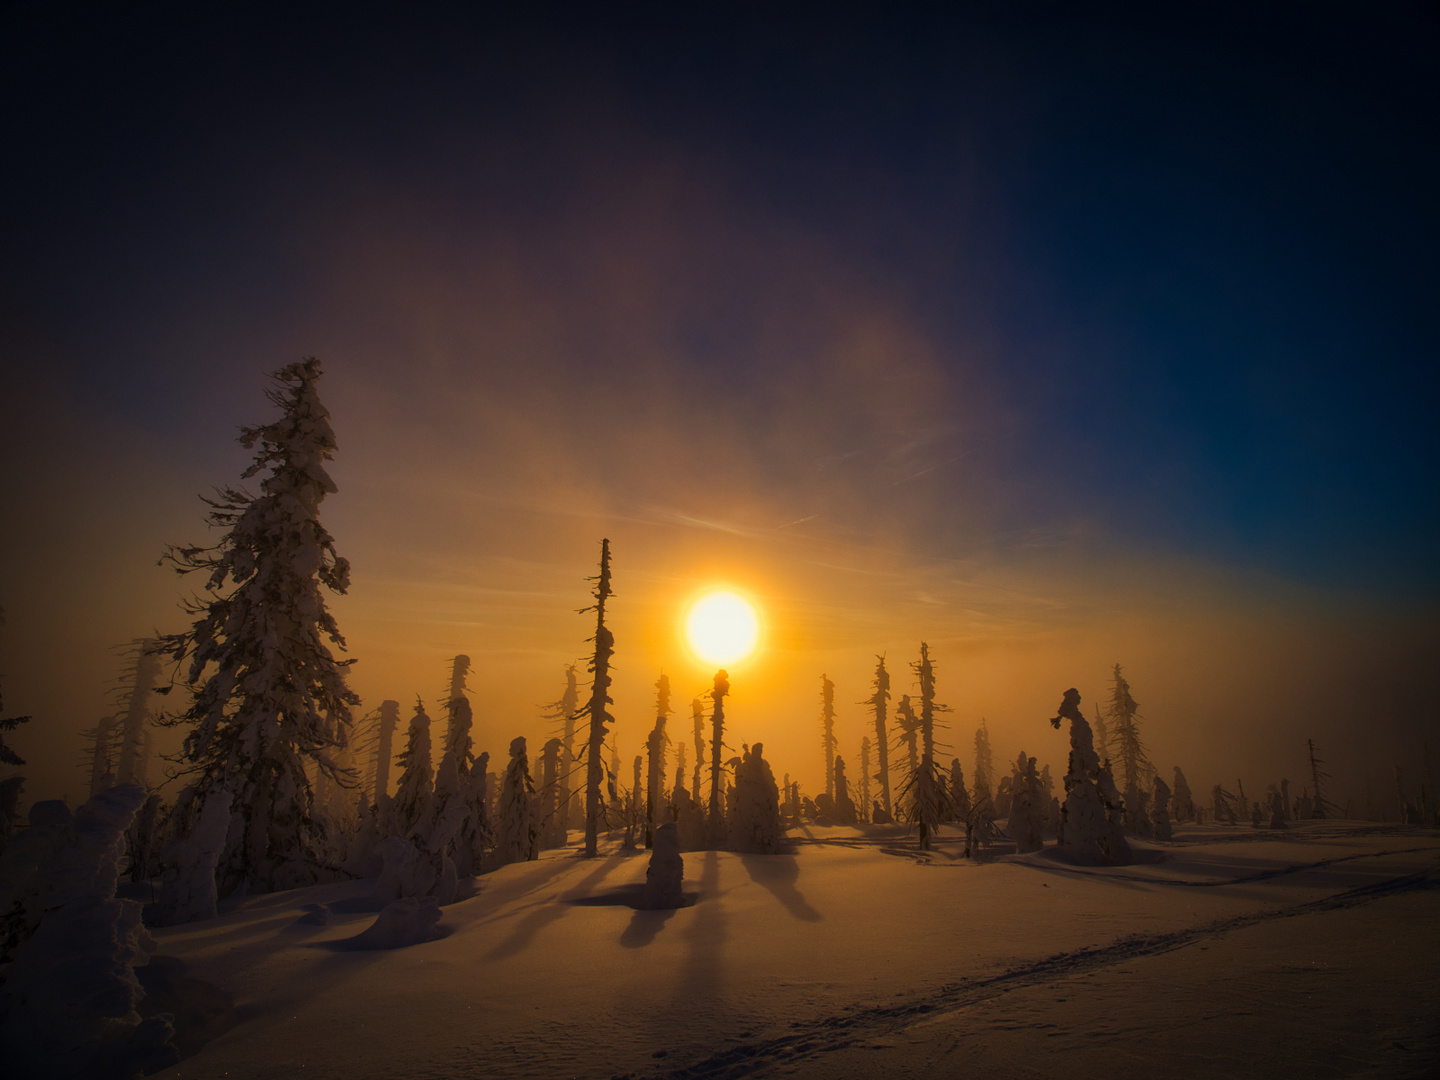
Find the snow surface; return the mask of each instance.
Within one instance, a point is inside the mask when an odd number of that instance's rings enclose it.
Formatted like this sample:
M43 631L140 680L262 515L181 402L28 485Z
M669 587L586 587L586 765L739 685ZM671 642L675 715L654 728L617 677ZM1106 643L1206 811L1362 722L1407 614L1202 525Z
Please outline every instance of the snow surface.
M964 860L953 829L943 828L933 853L920 854L902 825L792 829L796 855L685 854L686 908L638 911L648 858L617 852L614 835L597 860L576 858L574 845L483 875L476 895L443 908L438 940L392 951L358 952L345 945L376 918L346 906L374 889L371 881L319 886L237 900L213 922L156 930L159 949L234 997L233 1025L160 1077L403 1077L431 1080L466 1077L1009 1076L1125 1077L1428 1076L1440 1066L1440 832L1356 822L1309 822L1279 833L1240 827L1177 826L1175 843L1134 842L1137 863L1120 867L1069 866L1058 849ZM322 902L336 914L328 921L305 918Z

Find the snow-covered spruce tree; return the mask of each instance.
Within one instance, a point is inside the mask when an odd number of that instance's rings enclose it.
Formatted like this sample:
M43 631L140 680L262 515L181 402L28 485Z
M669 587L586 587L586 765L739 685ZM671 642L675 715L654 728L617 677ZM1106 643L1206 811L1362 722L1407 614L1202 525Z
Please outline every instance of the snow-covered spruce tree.
M833 802L836 823L842 825L854 825L857 821L857 808L849 793L849 784L846 777L845 766L842 755L835 755L833 782L834 797Z
M1080 694L1072 688L1066 691L1056 716L1049 722L1058 730L1062 719L1070 721L1070 745L1069 767L1065 779L1066 799L1062 814L1063 846L1086 860L1112 865L1129 864L1131 855L1120 818L1124 809L1108 769L1101 764L1095 752L1091 729L1080 710Z
M875 776L880 786L880 801L887 817L893 819L893 812L888 754L889 738L887 726L888 703L890 698L890 677L886 669L884 655L877 655L877 664L872 685L872 695L867 702L874 709L875 745L878 760Z
M636 755L633 762L633 773L632 784L627 794L625 819L626 823L623 846L627 850L634 848L637 830L641 829L644 812L644 801L642 775L644 764L644 755Z
M573 791L576 766L575 743L577 718L579 714L579 696L576 664L572 663L565 666L565 689L560 699L545 707L544 719L560 722L562 748L559 777L560 787L560 817L559 826L562 830L567 829L576 817Z
M1215 784L1212 790L1212 813L1215 824L1226 824L1233 825L1237 824L1238 820L1234 805L1235 796L1224 789L1220 784Z
M686 743L680 741L677 745L676 771L672 789L672 803L678 802L682 793L686 793L687 759Z
M907 755L906 777L913 775L919 766L919 719L915 713L911 701L910 695L904 694L897 705L896 711L899 728L898 745L903 746Z
M691 704L694 736L695 758L693 766L692 793L697 803L703 803L702 792L702 776L705 757L704 718L703 705L700 698L693 698Z
M510 761L506 771L501 792L500 817L500 832L497 848L497 856L503 863L537 860L539 851L539 830L534 811L534 785L529 771L525 737L515 737L510 746Z
M825 756L825 772L827 788L826 794L833 800L835 796L833 779L835 754L838 742L834 733L835 712L834 707L834 683L822 672L821 681L821 709L822 745Z
M914 771L907 779L903 793L909 796L908 808L910 820L919 824L919 849L929 851L932 837L940 821L948 812L948 792L935 764L935 713L944 708L935 703L935 674L928 650L928 643L921 642L920 659L912 665L920 687L920 707L918 725L921 744L919 761Z
M378 809L384 810L389 801L390 768L394 755L393 745L394 736L399 720L399 702L387 699L381 702L378 712L378 722L376 730L376 744L374 752L374 801Z
M647 752L648 758L645 803L645 845L647 849L653 847L653 831L667 817L662 812L665 804L664 793L667 736L665 730L666 718L670 712L670 683L668 677L662 673L655 684L657 693L656 702L657 717L655 725L647 740Z
M561 822L561 792L559 782L559 771L563 746L561 738L552 738L543 745L541 758L540 825L540 849L550 849L563 847L566 841L566 832Z
M999 836L990 807L976 802L967 789L960 760L956 757L951 764L948 785L951 818L965 829L964 857L972 857L979 848Z
M466 679L471 666L469 655L459 654L452 659L448 691L445 697L447 721L445 751L446 756L453 756L453 747L463 743L466 749L457 758L461 774L467 770L470 762L469 747L470 731L473 724L473 713L468 704Z
M1007 832L1016 842L1019 854L1041 850L1044 845L1044 827L1048 802L1045 798L1036 767L1036 759L1025 754L1022 750L1017 760L1011 786L1011 807L1007 823Z
M757 742L744 753L736 768L735 789L735 811L729 826L730 850L743 853L778 854L788 849L780 812L780 793L768 762L763 759L763 745Z
M614 649L614 636L605 624L605 605L612 593L609 543L608 538L603 539L599 573L595 578L595 605L580 610L580 615L593 610L596 614L596 632L590 640L594 648L587 670L593 674L591 693L584 713L589 723L586 750L586 789L585 856L597 856L599 824L605 814L602 787L604 779L604 765L602 759L607 726L612 721L606 707L613 703L609 695L611 680L609 668Z
M1170 788L1157 773L1153 779L1153 799L1151 810L1152 835L1155 840L1170 841L1173 837L1173 833L1170 809L1172 794Z
M1129 684L1123 676L1121 666L1117 663L1113 668L1111 698L1105 715L1109 723L1107 748L1110 752L1110 759L1118 768L1118 778L1126 805L1126 828L1133 835L1144 836L1150 832L1149 818L1143 805L1144 775L1152 769L1139 734L1138 704L1131 695Z
M721 669L716 673L710 694L713 704L711 720L712 732L710 762L711 780L706 829L707 843L712 849L719 849L724 845L727 833L724 796L722 785L724 770L723 760L724 698L728 695L730 688L727 671Z
M490 811L490 795L492 779L488 771L490 756L487 750L479 754L475 759L467 779L466 800L467 812L462 821L456 841L454 859L458 875L467 876L480 871L485 852L494 846L494 833Z
M859 783L859 804L857 808L858 822L868 822L871 816L871 791L870 787L871 747L870 740L867 736L862 738L861 747L861 771Z
M1317 750L1313 739L1307 739L1308 758L1312 781L1315 793L1312 802L1311 817L1315 819L1323 819L1336 816L1338 808L1324 796L1321 780L1331 778L1329 774L1319 768L1325 762L1317 756Z
M1172 799L1172 815L1176 821L1195 821L1195 807L1191 790L1182 771L1179 766L1173 766L1174 783Z
M976 761L972 777L973 795L973 803L977 806L984 805L993 811L994 799L991 786L995 781L993 763L993 755L988 736L988 727L986 719L982 717L981 725L976 732L974 741Z
M115 783L115 767L118 754L117 739L121 732L116 716L101 717L94 728L81 732L89 744L88 756L90 763L89 794L94 795Z
M348 587L350 567L319 520L319 505L336 487L323 466L337 446L327 413L319 398L320 361L310 357L273 373L277 385L267 396L284 414L272 423L242 430L239 442L248 449L260 447L243 479L268 470L259 495L222 487L209 504L208 522L226 533L214 547L170 547L164 557L179 573L203 572L206 595L189 602L186 609L199 617L188 632L160 638L158 648L178 663L190 662L185 677L193 696L185 711L165 716L162 723L189 725L182 752L195 778L196 797L202 805L212 792L228 791L236 818L218 871L223 894L239 888L266 891L313 883L326 872L316 859L325 838L312 812L314 799L306 767L348 787L353 781L337 767L331 753L347 739L357 695L345 685L345 668L354 661L336 659L329 646L344 650L344 640L326 604L322 587L343 594Z
M120 716L119 751L116 773L116 783L137 783L142 789L147 786L145 745L147 736L146 728L151 719L149 700L161 667L160 660L155 651L158 643L148 640L139 640L132 643L129 650L130 659L124 674L124 709Z
M430 820L433 797L433 784L431 742L431 719L425 712L421 700L417 697L414 714L410 720L406 746L397 759L403 768L397 791L390 805L390 815L385 831L390 835L409 837L418 829L424 829Z

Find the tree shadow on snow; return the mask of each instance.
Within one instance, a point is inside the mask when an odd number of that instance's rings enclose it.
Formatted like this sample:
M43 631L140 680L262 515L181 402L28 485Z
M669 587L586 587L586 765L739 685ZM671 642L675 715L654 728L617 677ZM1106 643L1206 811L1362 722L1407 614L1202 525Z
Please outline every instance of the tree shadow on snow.
M798 861L794 855L761 855L741 854L740 859L751 879L772 893L786 908L795 919L811 922L820 921L822 917L808 902L795 886L799 871Z
M595 895L566 900L572 906L620 906L632 908L635 912L620 939L621 946L627 948L640 948L650 944L677 909L646 909L643 905L644 883L636 883L614 888ZM683 908L694 905L699 893L690 892L684 894Z
M598 860L597 866L571 889L556 899L561 902L548 902L538 906L520 921L508 938L488 954L488 959L499 959L517 954L525 949L541 929L564 916L573 902L588 896L591 888L625 861L610 856Z

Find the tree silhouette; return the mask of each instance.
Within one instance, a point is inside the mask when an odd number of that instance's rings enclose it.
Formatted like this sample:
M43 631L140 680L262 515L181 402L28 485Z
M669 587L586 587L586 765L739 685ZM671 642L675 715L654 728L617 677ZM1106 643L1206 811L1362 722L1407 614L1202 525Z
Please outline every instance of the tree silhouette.
M324 829L313 815L314 799L308 769L348 788L354 784L331 754L346 742L357 697L345 684L345 670L353 661L336 659L329 646L344 650L344 639L326 605L321 586L342 595L349 586L349 566L318 519L320 502L337 488L324 467L337 447L327 412L319 400L320 362L311 357L276 371L268 399L284 411L278 421L242 430L240 445L260 449L242 479L269 469L258 496L233 488L218 489L206 520L226 533L215 547L170 547L163 557L181 574L203 572L207 596L188 601L186 609L199 617L188 632L162 637L159 648L178 664L190 662L184 678L192 693L189 707L161 722L189 725L182 756L196 776L195 793L200 803L217 791L229 792L238 824L231 828L218 869L223 893L244 885L253 892L309 884L317 879Z
M596 614L596 632L590 640L595 645L587 671L593 674L591 694L585 710L590 725L586 751L586 797L585 856L594 857L598 850L598 826L604 811L602 788L604 769L601 757L610 716L606 707L613 703L608 693L611 684L610 663L614 647L614 637L605 624L605 604L612 594L609 540L603 538L599 573L595 578L587 579L595 582L595 605L580 610L580 615L593 610Z
M890 677L885 665L884 655L877 657L872 696L867 701L874 708L875 743L878 759L875 777L880 785L881 803L887 816L893 815L888 756L887 708L890 697Z

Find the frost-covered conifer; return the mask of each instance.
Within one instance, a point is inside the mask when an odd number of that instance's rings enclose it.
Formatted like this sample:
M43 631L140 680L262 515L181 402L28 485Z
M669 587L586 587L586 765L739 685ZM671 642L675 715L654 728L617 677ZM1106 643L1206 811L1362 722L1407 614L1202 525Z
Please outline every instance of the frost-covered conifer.
M904 747L907 757L906 777L913 775L919 766L919 731L920 721L913 708L910 696L905 694L895 708L900 731L898 739L900 745Z
M843 757L836 755L834 768L833 783L834 796L833 800L834 814L837 824L844 825L854 825L857 821L857 811L855 803L849 793L849 785L846 775Z
M1235 796L1224 790L1221 785L1215 784L1212 790L1212 812L1215 823L1234 825L1238 823L1237 815L1234 808L1234 802Z
M668 677L662 673L655 684L657 693L656 702L657 716L655 725L647 741L648 763L645 810L645 847L650 848L653 843L653 831L662 821L664 804L664 780L666 764L666 746L668 739L665 730L666 717L670 714L670 683Z
M1107 748L1111 751L1110 760L1118 766L1118 780L1123 791L1126 808L1126 829L1134 835L1145 836L1151 831L1146 804L1144 775L1152 769L1145 752L1145 747L1139 736L1139 722L1138 705L1131 695L1129 684L1123 676L1121 666L1117 663L1113 669L1111 698L1106 715L1110 725Z
M823 673L821 679L821 707L822 745L825 756L825 772L827 788L826 794L833 800L835 796L834 783L834 765L836 748L838 743L834 733L835 710L833 706L834 700L834 683Z
M975 806L985 806L993 811L995 801L992 791L992 785L995 781L993 763L993 755L988 736L988 722L982 717L981 725L976 731L974 743L976 759L972 779L972 801Z
M1195 806L1191 790L1182 771L1179 766L1174 766L1174 784L1172 802L1174 820L1180 821L1195 821Z
M870 753L871 745L868 736L862 738L861 747L861 770L859 786L860 796L857 812L859 821L863 822L868 820L870 816L871 801L870 790L870 765L871 757Z
M1063 845L1084 859L1112 865L1130 863L1131 855L1120 818L1123 807L1108 769L1102 766L1094 749L1092 732L1079 708L1080 695L1074 688L1067 690L1052 725L1058 729L1062 719L1069 721L1071 750L1068 771L1065 779L1066 799L1062 814Z
M921 749L919 764L907 780L904 791L909 797L909 819L919 824L919 845L921 850L930 850L932 835L949 809L948 791L935 763L935 713L945 708L935 703L935 674L926 642L921 642L920 659L912 665L919 683L921 707L918 720Z
M590 723L586 751L586 796L585 853L588 858L597 856L599 823L605 815L602 788L604 769L601 757L610 716L606 707L614 703L609 695L611 680L609 668L614 649L614 636L605 624L605 605L612 593L609 541L603 538L599 573L595 578L595 606L581 610L581 614L593 610L596 614L596 631L591 640L594 648L588 669L593 675L591 694L585 711Z
M116 783L135 783L143 788L147 786L145 745L147 733L146 728L151 719L149 699L160 671L160 660L155 651L159 643L149 640L140 640L132 643L130 651L133 660L127 667L124 678L126 683L124 709L119 718L120 730L119 752L116 770Z
M698 803L703 803L702 775L705 756L704 723L703 706L700 698L694 698L691 703L694 734L695 760L693 766L693 775L691 789L693 796Z
M426 832L431 842L427 845L436 854L449 858L453 853L451 848L459 839L466 817L472 812L468 799L470 772L474 762L472 737L473 715L466 693L465 678L470 666L470 658L462 654L454 658L447 706L446 744L440 764L436 771L430 814L432 821ZM449 838L443 847L437 847L438 838L442 835Z
M458 875L467 876L479 872L485 852L494 845L492 820L489 809L492 779L488 772L489 752L482 752L473 762L466 784L465 806L467 810L461 822L454 846L453 857Z
M641 825L644 814L644 806L642 785L643 755L638 755L634 758L632 784L627 794L625 819L626 823L623 846L627 850L633 848L637 827Z
M713 848L720 848L725 841L726 831L724 794L722 790L723 766L722 762L724 717L723 702L730 689L727 671L720 669L715 675L711 696L713 704L711 721L712 731L710 762L711 780L707 822L707 842Z
M215 792L226 791L241 819L230 833L220 867L222 893L243 886L260 892L317 881L324 831L315 817L307 766L337 783L350 784L331 754L347 737L357 696L344 684L347 662L336 659L329 646L344 649L344 642L321 589L345 593L350 569L319 520L319 503L337 488L324 468L336 446L328 415L318 396L320 361L310 358L277 371L270 400L285 411L276 422L242 431L241 445L260 448L244 478L268 470L258 495L227 487L209 500L208 522L226 533L214 547L171 547L164 556L179 573L204 572L206 595L188 606L199 617L188 632L162 638L159 647L179 664L189 660L185 678L193 693L189 708L163 722L190 725L183 753L195 775L196 798L202 803Z
M563 847L567 839L561 816L561 793L558 776L563 746L561 738L551 738L542 747L541 768L542 776L540 798L540 849L549 849Z
M768 762L763 759L763 745L757 742L744 753L736 768L735 791L735 810L730 823L730 849L737 852L763 854L776 854L786 850L786 840L780 814L779 791Z
M562 750L559 770L560 800L559 827L565 831L576 818L573 789L576 760L574 749L577 720L579 716L579 697L576 664L566 664L565 673L566 684L562 697L545 708L544 718L560 722Z
M516 737L510 745L510 761L506 771L501 792L500 815L497 855L502 862L517 862L537 859L539 851L539 831L534 812L534 784L529 772L525 737Z
M1044 845L1044 828L1047 805L1036 767L1036 759L1025 755L1022 750L1017 760L1012 783L1011 810L1007 825L1007 832L1016 842L1019 854L1041 850Z
M1013 777L1001 777L997 784L994 801L994 811L996 819L1005 819L1010 815L1013 796Z
M89 757L91 761L89 787L89 795L95 795L116 783L115 765L117 754L116 740L121 733L115 715L100 718L95 728L87 730L81 733L90 743Z
M433 801L433 786L431 740L431 718L425 713L422 701L417 697L414 714L410 720L405 750L396 758L403 770L396 793L390 805L390 816L386 824L387 834L410 837L418 828L423 830L430 820Z
M680 793L686 790L687 755L685 742L680 742L677 747L677 757L675 777L672 789L672 800L678 797Z
M1270 815L1269 828L1274 829L1283 829L1288 828L1283 797L1280 791L1272 789L1268 797Z
M949 792L952 815L956 821L963 823L967 821L971 808L971 797L966 787L960 759L955 758L951 761L949 783Z
M877 769L875 776L880 785L880 800L887 820L893 820L894 809L892 805L889 762L888 758L889 740L887 725L887 713L890 696L890 677L886 669L884 655L879 655L872 685L873 692L868 701L874 711L875 735L875 746L877 753Z
M1152 833L1155 840L1170 841L1173 837L1172 825L1170 813L1171 791L1157 772L1153 780L1153 800L1151 811Z

